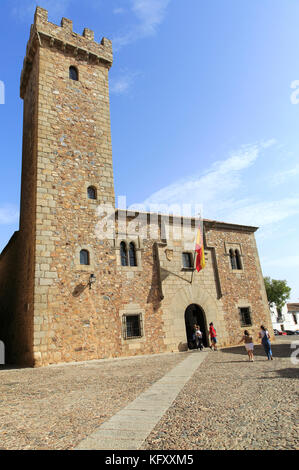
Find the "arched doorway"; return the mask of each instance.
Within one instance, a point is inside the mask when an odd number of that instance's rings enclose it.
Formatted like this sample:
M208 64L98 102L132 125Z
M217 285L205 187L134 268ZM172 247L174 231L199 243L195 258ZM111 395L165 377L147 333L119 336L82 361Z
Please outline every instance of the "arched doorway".
M196 304L190 304L185 311L185 319L186 333L188 345L188 349L194 349L195 345L193 339L193 328L194 324L199 325L201 330L203 334L203 343L206 348L209 344L208 342L208 338L206 321L206 317L204 312L202 308Z

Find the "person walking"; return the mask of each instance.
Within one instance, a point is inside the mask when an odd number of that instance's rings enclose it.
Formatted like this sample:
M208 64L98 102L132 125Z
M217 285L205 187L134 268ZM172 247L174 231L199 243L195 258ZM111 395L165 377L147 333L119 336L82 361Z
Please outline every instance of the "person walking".
M216 331L214 327L212 321L209 325L209 334L211 339L211 343L210 348L213 349L215 350L213 351L217 351L217 338Z
M266 354L268 358L268 360L273 360L272 353L271 345L270 340L270 336L268 331L262 324L261 326L261 330L259 334L259 336L261 339L262 344L264 348Z
M251 335L249 333L247 329L246 331L245 329L244 334L240 342L238 343L244 342L245 344L245 348L248 354L249 360L250 362L254 362L253 352L254 348L253 339Z
M202 333L200 329L200 326L197 325L197 327L195 331L196 343L197 343L196 345L197 349L203 350Z

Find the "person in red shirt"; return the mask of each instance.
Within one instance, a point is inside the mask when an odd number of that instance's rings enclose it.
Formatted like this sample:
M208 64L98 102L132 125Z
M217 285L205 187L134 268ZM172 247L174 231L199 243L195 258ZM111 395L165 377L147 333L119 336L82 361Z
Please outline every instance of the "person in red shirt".
M216 331L214 327L212 321L209 325L209 333L211 340L211 344L210 348L213 349L215 350L213 351L217 351L217 338Z

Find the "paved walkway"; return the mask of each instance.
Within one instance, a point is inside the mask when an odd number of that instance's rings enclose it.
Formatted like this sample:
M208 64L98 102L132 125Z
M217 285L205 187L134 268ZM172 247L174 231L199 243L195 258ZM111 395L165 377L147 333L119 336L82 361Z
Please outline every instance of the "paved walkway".
M212 352L191 352L155 355L54 366L36 369L0 369L0 449L77 449L81 448L170 450L215 449L298 449L298 390L299 366L291 362L291 342L296 341L299 348L297 337L279 337L273 346L274 360L268 362L260 345L255 348L255 363L248 363L244 346Z
M171 405L183 387L203 361L207 356L208 352L201 352L195 351L182 362L164 376L132 402L106 422L95 432L77 446L77 450L132 450L139 449L145 440Z

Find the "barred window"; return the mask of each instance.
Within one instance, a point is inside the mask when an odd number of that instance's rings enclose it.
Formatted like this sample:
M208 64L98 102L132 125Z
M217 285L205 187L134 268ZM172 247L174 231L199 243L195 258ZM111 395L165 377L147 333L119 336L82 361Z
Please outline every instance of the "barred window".
M80 251L80 264L83 265L89 265L90 263L90 259L89 252L86 250L84 249Z
M143 335L142 319L142 315L140 314L132 314L128 315L123 315L123 335L124 339L130 339L142 337Z
M132 241L129 245L129 256L130 266L137 266L136 254L136 250L135 245Z
M69 69L69 77L71 80L78 81L78 71L76 67L72 66Z
M183 253L182 254L182 260L183 268L192 268L193 266L193 258L191 253L187 252Z
M250 326L252 325L250 308L248 307L241 307L243 308L239 308L239 312L240 316L241 326Z

